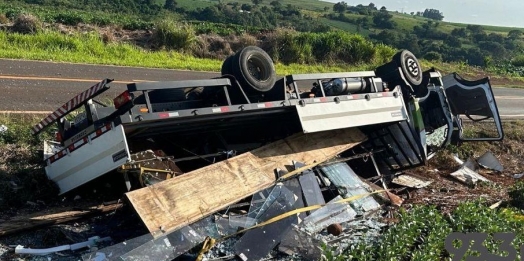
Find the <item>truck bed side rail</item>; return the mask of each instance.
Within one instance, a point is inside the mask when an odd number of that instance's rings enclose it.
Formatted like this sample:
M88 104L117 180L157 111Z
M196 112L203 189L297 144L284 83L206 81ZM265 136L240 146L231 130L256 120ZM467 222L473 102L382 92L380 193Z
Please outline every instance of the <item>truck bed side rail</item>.
M83 105L89 100L98 95L109 89L107 84L114 80L110 79L104 79L104 80L92 86L88 89L77 95L60 107L37 124L32 128L32 134L37 135L47 127L52 124L59 120L69 113L77 109Z

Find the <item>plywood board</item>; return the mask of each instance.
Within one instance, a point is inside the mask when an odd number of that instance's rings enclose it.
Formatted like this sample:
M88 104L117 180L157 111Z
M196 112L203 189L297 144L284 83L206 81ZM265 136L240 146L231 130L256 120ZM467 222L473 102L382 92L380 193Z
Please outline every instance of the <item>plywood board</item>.
M366 136L357 129L344 129L324 132L305 134L300 133L226 160L147 187L126 193L127 197L150 232L155 236L160 232L170 232L196 221L227 206L235 203L257 192L273 185L276 179L274 170L278 168L283 169L294 160L309 164L317 162L323 162L366 140Z

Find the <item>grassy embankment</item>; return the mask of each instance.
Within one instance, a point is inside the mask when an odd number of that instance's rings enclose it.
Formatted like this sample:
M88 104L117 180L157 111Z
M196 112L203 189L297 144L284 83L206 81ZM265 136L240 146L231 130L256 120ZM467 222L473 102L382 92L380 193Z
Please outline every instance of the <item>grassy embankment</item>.
M128 43L117 42L113 43L104 43L101 37L95 33L66 35L53 31L47 31L34 34L22 34L0 31L0 57L4 58L21 59L94 64L130 66L207 71L219 71L223 60L196 58L188 53L164 50L154 51L146 50ZM362 63L349 65L345 64L326 65L321 63L299 64L288 64L276 63L276 69L279 74L314 72L328 72L362 70L368 69L378 62ZM378 52L369 57L379 56L376 58L381 61L385 59L393 53L391 49L385 48L385 54ZM371 50L373 45L369 42Z

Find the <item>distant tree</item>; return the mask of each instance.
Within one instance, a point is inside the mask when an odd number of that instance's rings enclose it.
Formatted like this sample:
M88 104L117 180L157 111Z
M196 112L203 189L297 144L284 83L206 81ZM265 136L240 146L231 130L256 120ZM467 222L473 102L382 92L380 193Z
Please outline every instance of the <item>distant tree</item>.
M174 0L166 0L164 5L164 9L172 11L175 11L177 6L177 2Z
M264 0L251 0L253 4L253 5L257 6L261 4L263 1Z
M442 21L444 18L443 14L438 10L436 9L426 9L423 14L422 16L426 18L427 18L435 20Z
M511 39L518 39L522 37L523 33L521 30L514 29L516 30L512 30L508 32L508 36L507 37Z
M452 30L451 33L452 36L466 38L468 35L467 30L464 28L456 28Z
M418 11L416 14L418 16L423 16L423 12Z
M456 37L449 35L444 40L444 44L445 44L451 47L460 48L462 45L461 41Z
M489 52L493 54L494 57L499 57L501 58L505 56L506 52L506 50L504 46L499 43L495 42L487 41L481 41L483 42L479 42L478 45L482 51L483 50L484 50Z
M393 15L391 15L388 11L380 9L382 10L378 12L376 12L373 16L373 21L374 25L378 28L385 29L393 29L396 27L396 23L392 20Z
M245 4L245 3L241 5L241 10L247 11L251 11L252 10L252 6L248 4Z
M443 58L441 54L437 52L433 51L429 51L422 57L424 58L431 61L442 61Z
M238 3L240 2L232 2L227 4L229 5L235 10L237 10L240 4Z
M334 3L333 10L334 11L340 13L346 12L347 8L348 8L348 4L346 2L342 1L343 2L339 2L335 4Z
M411 12L410 15L414 16L415 14L415 12Z
M364 28L368 29L370 25L370 19L369 21L368 17L360 17L362 18L357 18L355 21L355 23L363 28Z
M395 31L386 29L377 34L372 34L369 36L370 38L387 45L394 46L399 46L402 35Z
M500 34L496 33L490 33L488 36L489 41L497 42L503 44L505 40L504 36Z
M489 57L478 47L468 48L466 59L467 59L469 64L479 66L485 66L486 64L485 57Z
M324 6L324 12L328 12L330 9L330 8L326 6L325 8Z
M283 6L279 12L280 15L284 17L301 17L301 15L300 11L296 6L289 4L287 4L284 8Z
M471 34L471 36L470 36L475 42L488 41L488 37L487 33L483 32L479 33Z
M380 9L380 11L387 11L387 8L384 6L383 5Z
M480 25L467 25L466 28L468 30L473 34L484 33L484 30L482 26Z
M282 5L280 1L276 0L272 1L270 3L271 6L276 7L281 7Z
M368 6L369 9L373 10L377 10L377 8L375 4L374 3L370 3Z
M421 46L419 38L415 35L413 34L407 33L402 37L399 48L403 48L409 50L414 54L417 56L421 56L422 51L421 50Z
M507 50L511 50L513 51L518 50L522 50L522 48L521 44L519 40L514 40L508 39L510 40L505 41L504 46Z

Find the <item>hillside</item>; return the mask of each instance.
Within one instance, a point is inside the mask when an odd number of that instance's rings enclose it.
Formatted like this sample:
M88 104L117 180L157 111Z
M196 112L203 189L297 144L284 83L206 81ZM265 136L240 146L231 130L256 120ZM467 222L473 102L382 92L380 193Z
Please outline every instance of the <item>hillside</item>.
M224 0L219 1L203 0L196 1L188 0L136 0L95 0L91 1L75 0L0 0L0 14L5 14L0 23L12 21L21 13L33 13L44 22L76 26L80 24L90 24L100 26L113 26L127 30L145 30L150 31L158 27L158 21L175 20L181 22L189 22L195 34L217 34L223 37L248 33L258 38L263 34L282 28L293 28L296 32L321 33L336 31L361 35L376 45L384 44L399 49L408 49L418 57L435 63L446 62L465 64L485 68L492 72L515 76L524 76L522 68L524 64L523 46L524 42L522 31L511 28L460 24L440 21L437 12L437 17L429 20L422 9L418 14L404 14L371 4L351 6L343 2L335 4L314 0L283 1L241 0L236 1ZM315 60L314 49L316 44L312 38L302 42L294 42L295 57L285 62L309 64L323 62ZM151 44L141 47L152 48Z

